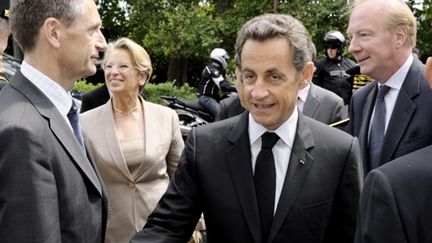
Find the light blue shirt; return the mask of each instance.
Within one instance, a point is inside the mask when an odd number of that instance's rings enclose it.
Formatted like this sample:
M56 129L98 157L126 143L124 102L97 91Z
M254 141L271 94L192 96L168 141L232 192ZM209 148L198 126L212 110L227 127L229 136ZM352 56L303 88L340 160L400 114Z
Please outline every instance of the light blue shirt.
M72 97L69 91L66 91L64 88L44 74L29 64L25 61L23 61L20 69L22 74L42 92L51 102L65 120L68 125L73 132L73 130L67 117L69 111L72 106Z

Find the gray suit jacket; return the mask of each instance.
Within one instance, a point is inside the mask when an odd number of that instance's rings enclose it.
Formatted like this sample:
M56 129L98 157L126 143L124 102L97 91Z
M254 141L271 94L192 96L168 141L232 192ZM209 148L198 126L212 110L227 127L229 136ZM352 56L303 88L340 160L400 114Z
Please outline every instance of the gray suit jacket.
M147 242L152 243L187 242L202 211L206 222L208 242L261 242L261 234L258 208L254 185L248 129L248 112L241 115L193 129L189 136L177 170L171 181L167 191L149 218L145 227L130 242ZM277 243L294 242L299 243L352 242L354 237L358 201L363 177L357 140L348 134L299 114L298 126L283 187L271 229L269 242Z
M0 242L33 242L48 243L69 242L74 243L79 242L98 243L103 242L106 220L106 200L102 182L99 179L99 174L80 146L68 124L46 96L18 71L9 85L4 88L0 94Z
M432 128L431 124L432 118L432 111L431 107L432 101L432 92L423 74L424 65L415 57L404 81L396 101L396 103L385 134L381 157L381 164L385 164L389 161L428 145L432 144ZM368 142L369 124L371 120L371 116L374 106L377 89L377 82L375 81L354 92L351 103L349 130L352 135L358 137L364 166L364 171L368 172L370 167L368 156Z
M305 103L303 109L303 114L326 124L330 124L341 120L346 118L347 114L344 110L344 103L343 99L334 93L330 91L311 83L310 89Z

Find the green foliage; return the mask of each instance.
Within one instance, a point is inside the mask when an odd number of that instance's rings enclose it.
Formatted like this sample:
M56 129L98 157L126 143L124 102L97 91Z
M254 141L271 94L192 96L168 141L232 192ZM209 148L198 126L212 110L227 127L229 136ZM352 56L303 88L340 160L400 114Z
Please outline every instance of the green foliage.
M86 83L88 82L84 79L83 79L76 82L75 83L73 89L75 91L82 92L86 92L94 89L103 85L102 83L96 84L97 85L90 83Z
M145 86L143 92L146 100L160 105L161 101L160 96L164 95L169 96L174 96L180 98L184 100L196 100L197 96L196 95L197 91L194 87L190 87L187 83L180 87L175 86L173 82L165 82L167 83L154 84L150 83Z
M155 83L164 82L168 79L165 75L172 60L179 60L190 64L186 71L188 76L186 80L192 81L197 79L206 63L211 50L216 47L224 47L233 58L234 56L234 48L237 32L246 21L260 14L273 12L273 1L249 0L163 0L159 1L149 0L96 0L99 4L104 27L109 39L118 36L127 36L139 43L150 53L155 69ZM323 55L322 39L325 33L330 30L338 30L345 35L348 22L348 11L347 0L279 0L279 12L289 14L302 21L310 33L316 45L318 57ZM423 0L423 6L413 4L419 0L407 0L413 10L418 22L418 39L417 46L424 56L432 54L432 27L432 0ZM233 71L233 65L229 65L228 73Z

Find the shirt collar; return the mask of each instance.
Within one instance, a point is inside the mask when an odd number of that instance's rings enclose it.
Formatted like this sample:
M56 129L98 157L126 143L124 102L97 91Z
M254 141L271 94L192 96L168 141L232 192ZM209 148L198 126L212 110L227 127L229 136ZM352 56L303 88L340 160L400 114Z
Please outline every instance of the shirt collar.
M67 91L61 86L56 82L29 64L25 61L23 61L20 70L22 74L42 92L52 103L61 114L62 116L66 116L70 109L72 105L72 97L69 91Z
M409 70L413 62L413 57L414 56L410 55L409 56L401 67L384 83L385 85L390 87L393 89L400 90L406 77ZM378 83L377 81L378 85L380 85L379 81Z
M300 98L303 103L305 103L310 89L310 85L311 87L310 82L308 85L298 91L298 98Z
M298 117L298 109L295 107L293 110L293 112L287 121L286 121L274 131L280 138L286 144L291 148L292 148L293 143L296 132ZM249 112L249 127L248 129L250 141L250 145L256 142L263 134L269 130L262 125L258 123L254 120L252 115Z

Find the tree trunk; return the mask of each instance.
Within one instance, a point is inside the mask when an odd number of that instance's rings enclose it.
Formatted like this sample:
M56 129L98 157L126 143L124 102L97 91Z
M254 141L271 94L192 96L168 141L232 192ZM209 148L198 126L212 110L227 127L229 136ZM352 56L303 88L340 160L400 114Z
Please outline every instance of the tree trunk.
M167 80L170 81L175 81L175 85L179 87L183 85L187 81L187 77L188 61L186 58L179 58L171 57L169 61L169 65L167 73Z
M227 10L233 7L235 1L233 0L217 0L215 1L216 7L216 14L225 12Z
M278 13L279 12L279 8L280 2L279 0L274 0L273 3L274 9L274 13Z

